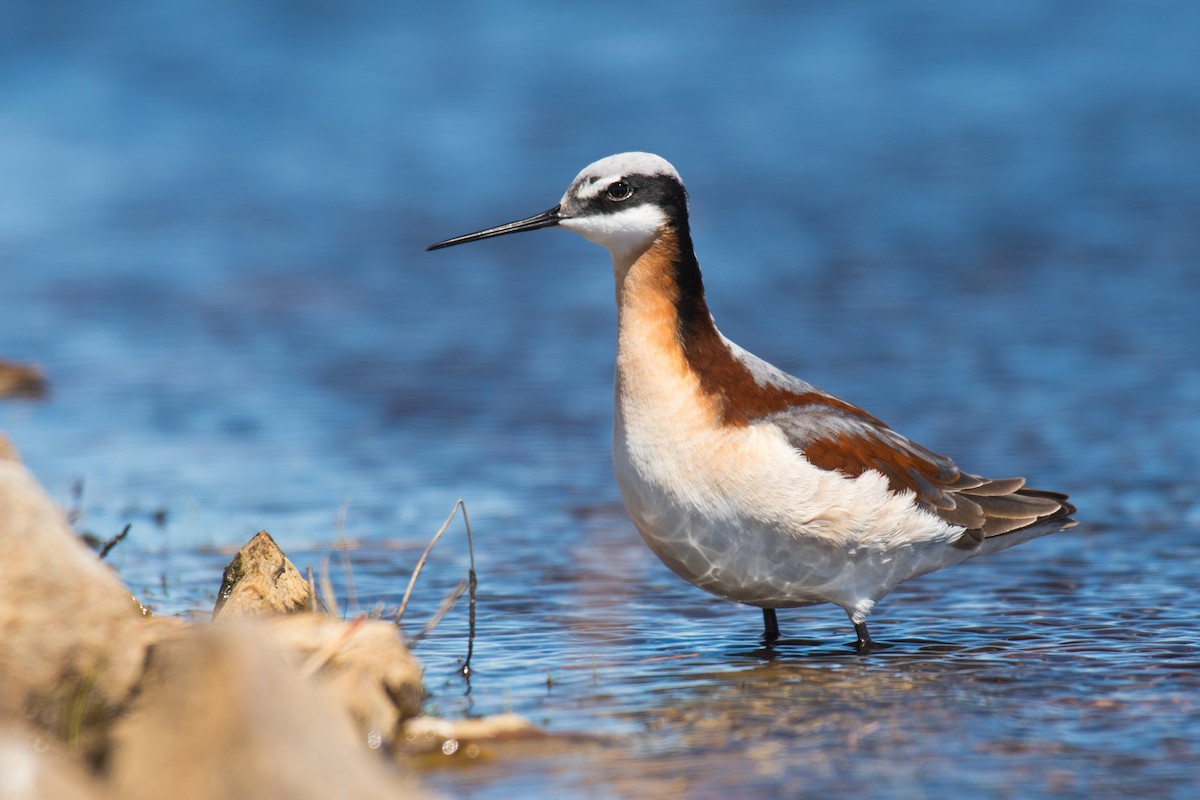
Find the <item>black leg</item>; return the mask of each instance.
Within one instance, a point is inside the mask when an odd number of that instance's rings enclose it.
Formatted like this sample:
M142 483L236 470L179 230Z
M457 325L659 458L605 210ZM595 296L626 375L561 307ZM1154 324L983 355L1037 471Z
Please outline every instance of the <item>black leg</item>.
M764 640L768 642L772 642L780 638L780 632L775 609L763 608L764 629Z
M873 643L865 621L853 624L858 638L855 646L859 653L863 653L870 650Z

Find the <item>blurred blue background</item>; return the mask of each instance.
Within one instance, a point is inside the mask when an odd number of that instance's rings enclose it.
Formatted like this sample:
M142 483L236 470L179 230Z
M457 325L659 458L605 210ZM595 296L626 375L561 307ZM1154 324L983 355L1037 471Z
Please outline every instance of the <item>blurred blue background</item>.
M1199 14L1188 4L1097 4L1082 15L1073 3L742 4L708 7L615 2L587 11L561 4L177 3L7 5L0 48L0 353L44 364L54 388L49 403L5 409L0 421L52 487L83 477L94 504L170 508L176 538L220 542L268 505L301 534L317 535L347 494L383 517L412 505L419 520L461 494L530 514L533 489L615 500L606 460L614 312L606 254L558 231L427 256L427 242L544 209L591 160L630 148L659 152L678 166L691 190L695 236L717 321L734 341L869 409L903 431L985 473L1024 471L1088 497L1097 520L1123 490L1163 491L1163 482L1200 472L1196 304L1200 296L1200 49L1193 46Z
M584 164L620 150L651 150L674 162L690 188L694 238L718 325L745 348L853 402L974 472L1029 475L1034 485L1071 492L1092 536L1118 536L1095 557L1137 563L1151 576L1164 565L1136 548L1149 538L1194 553L1200 468L1200 154L1200 7L1193 3L945 2L647 4L303 2L177 2L6 4L0 11L0 357L41 363L52 385L48 399L0 404L0 425L59 502L77 506L81 526L107 536L134 522L117 561L134 588L169 614L206 605L215 593L222 557L204 556L268 527L289 551L320 551L339 538L356 542L366 562L358 587L364 598L394 605L411 560L406 548L431 534L457 497L467 498L490 587L529 614L554 613L543 587L578 577L579 545L609 578L668 587L687 605L711 600L671 581L622 516L608 458L615 313L607 254L580 238L551 230L428 255L425 244L549 208ZM754 616L710 602L729 636L740 636ZM452 586L465 556L456 553L429 580ZM534 616L525 629L557 624Z

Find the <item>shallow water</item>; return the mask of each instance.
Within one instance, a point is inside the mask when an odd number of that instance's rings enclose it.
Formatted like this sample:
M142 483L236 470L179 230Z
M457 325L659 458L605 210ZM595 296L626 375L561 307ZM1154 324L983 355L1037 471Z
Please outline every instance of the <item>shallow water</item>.
M189 3L8 9L0 40L0 356L42 363L53 385L47 400L0 403L0 426L81 528L106 537L133 523L111 558L135 592L162 613L207 612L231 551L265 527L301 566L328 564L345 608L394 612L415 559L460 496L470 509L480 583L474 675L468 687L455 672L467 645L463 603L421 645L434 712L452 716L515 710L556 732L587 734L567 751L431 771L426 780L451 796L998 796L1192 796L1200 752L1200 643L1194 609L1200 518L1200 325L1200 53L1194 45L1200 10L1179 2L1149 12L1116 2L1093 3L1085 19L1066 3L875 3L842 8L745 7L683 15L615 2L598 11L453 3L413 12L385 2L287 7ZM577 237L549 231L426 255L428 242L545 209L589 160L635 147L663 153L689 182L696 241L717 322L740 345L857 403L974 472L1030 475L1033 485L1069 491L1081 507L1080 528L902 586L872 616L872 633L891 646L861 659L841 611L816 607L780 614L786 640L771 652L760 647L758 611L725 604L675 580L644 548L621 509L608 459L614 314L607 255ZM419 626L466 573L464 537L457 521L425 569L410 614Z

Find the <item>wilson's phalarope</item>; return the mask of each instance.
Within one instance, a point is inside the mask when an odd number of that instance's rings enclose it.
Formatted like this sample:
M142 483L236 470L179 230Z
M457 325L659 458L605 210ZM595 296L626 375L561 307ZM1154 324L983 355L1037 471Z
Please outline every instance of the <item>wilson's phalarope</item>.
M553 226L569 229L607 248L612 256L618 311L613 462L624 504L647 545L674 573L719 597L763 608L766 640L779 637L775 609L829 602L844 608L855 628L860 651L872 643L865 620L876 603L902 581L1072 525L1074 508L1063 494L1025 488L1023 478L987 479L961 471L952 460L906 439L866 412L782 371L737 346L718 331L709 312L690 234L686 192L675 167L656 155L633 152L607 157L583 169L555 207L538 215L430 245L431 250L501 235Z

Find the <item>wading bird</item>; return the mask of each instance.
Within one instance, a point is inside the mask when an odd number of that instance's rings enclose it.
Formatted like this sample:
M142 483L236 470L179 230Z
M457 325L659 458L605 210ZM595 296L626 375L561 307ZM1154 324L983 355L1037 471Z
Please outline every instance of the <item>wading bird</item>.
M718 597L762 608L767 641L779 638L776 609L830 602L843 608L854 625L859 651L871 646L866 620L874 605L902 581L1071 526L1074 508L1063 494L1026 488L1023 478L988 479L961 471L952 460L912 442L861 409L780 370L729 341L716 328L707 305L699 266L692 248L685 188L673 165L653 154L630 152L601 159L580 172L556 206L537 215L430 245L431 250L507 234L555 226L574 231L607 248L611 254L618 308L613 463L624 504L647 545L677 575Z

